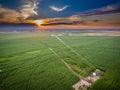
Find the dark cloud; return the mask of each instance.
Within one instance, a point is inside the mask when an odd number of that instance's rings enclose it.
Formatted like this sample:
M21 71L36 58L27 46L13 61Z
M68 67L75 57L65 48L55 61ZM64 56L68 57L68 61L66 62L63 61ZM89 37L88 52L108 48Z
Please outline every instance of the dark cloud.
M101 20L93 20L93 22L99 22Z
M80 17L76 17L72 16L71 17L61 18L53 18L45 19L44 18L45 22L44 24L41 24L45 26L50 25L75 25L80 24L85 25L86 24L84 20L83 21Z
M85 25L87 24L83 21L79 21L81 22L73 21L75 22L55 22L57 23L53 22L55 23L50 23L42 24L43 26L54 25L77 25L78 24Z
M52 18L44 19L45 23L41 25L43 25L43 26L58 25L84 25L82 26L89 25L100 25L98 26L103 25L115 25L120 26L120 13L114 13L116 14L111 13L113 14L102 14L98 15L86 16L86 17L78 15L74 15L69 17L63 18ZM111 21L113 22L110 22Z

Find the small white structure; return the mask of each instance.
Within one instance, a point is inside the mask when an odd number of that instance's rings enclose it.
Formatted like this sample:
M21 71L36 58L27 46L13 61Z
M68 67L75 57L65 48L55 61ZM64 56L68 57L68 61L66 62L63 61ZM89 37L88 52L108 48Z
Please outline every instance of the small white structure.
M92 72L93 76L97 76L97 75L94 71L93 74Z

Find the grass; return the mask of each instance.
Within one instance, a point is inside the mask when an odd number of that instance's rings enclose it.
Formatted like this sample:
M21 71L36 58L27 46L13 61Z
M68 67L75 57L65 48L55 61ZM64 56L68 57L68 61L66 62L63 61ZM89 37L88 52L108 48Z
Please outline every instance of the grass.
M120 87L119 87L118 83L120 83L119 72L120 66L119 68L120 54L120 37L106 36L66 36L58 37L62 40L74 50L81 55L80 56L80 57L73 52L67 47L62 43L54 37L49 36L55 32L41 32L37 33L31 32L33 33L0 33L0 90L73 90L72 85L80 79L72 73L57 56L52 53L49 49L50 48L51 48L62 58L69 64L74 71L81 75L86 76L91 72L94 68L89 65L85 60L89 62L97 68L101 69L106 71L103 77L93 84L90 88L92 90L112 90L116 89L119 90Z
M21 35L22 34L15 34L9 33L11 34L3 35L0 44L1 45L0 50L1 50L0 55L0 70L2 70L0 73L0 90L72 90L73 88L71 87L79 78L76 77L52 52L45 46L40 42L42 38L47 38L43 36L42 33L38 34L37 33L35 34L30 33L26 35L26 33Z
M61 37L63 40L75 50L85 58L94 65L97 67L95 68L100 68L104 70L110 69L109 68L109 67L120 60L120 37L110 36L83 36L79 37Z
M69 45L80 54L90 62L94 65L95 65L95 67L103 70L106 71L103 77L96 82L94 83L93 84L90 88L90 90L120 90L120 84L119 86L120 80L120 76L119 78L120 74L119 72L120 66L120 37L108 36L84 36L82 37L61 37L61 39L67 43Z

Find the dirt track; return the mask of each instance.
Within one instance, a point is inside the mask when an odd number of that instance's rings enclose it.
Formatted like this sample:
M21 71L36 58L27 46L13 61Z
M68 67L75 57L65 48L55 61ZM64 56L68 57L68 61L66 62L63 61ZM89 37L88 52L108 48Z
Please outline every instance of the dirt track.
M79 77L80 80L72 86L75 90L79 90L80 86L83 90L87 90L87 86L88 87L94 82L98 79L100 78L100 76L96 76L90 75L88 77L84 77L78 74L65 62L63 58L62 58L51 48L49 48L50 51L59 58L60 58L60 59L68 68L72 73L78 77Z
M68 68L72 73L78 77L79 77L80 80L72 86L75 90L79 90L80 87L82 90L87 90L88 87L94 82L100 78L100 76L96 76L92 75L92 74L86 77L84 77L75 72L69 65L69 64L65 62L63 58L56 53L52 48L49 48L50 51L59 58L60 58L60 59ZM68 45L62 40L57 36L55 35L53 36L57 39L68 48L72 51L71 52L75 53L79 58L81 57L77 52ZM85 63L89 63L87 64L90 65L90 66L95 68L95 66L88 62ZM84 60L86 61L86 59Z

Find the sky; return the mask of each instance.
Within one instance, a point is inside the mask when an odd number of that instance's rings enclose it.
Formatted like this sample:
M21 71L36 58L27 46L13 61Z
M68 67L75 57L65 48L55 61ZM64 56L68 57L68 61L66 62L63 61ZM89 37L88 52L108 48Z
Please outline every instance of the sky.
M39 24L38 26L41 28L87 28L98 27L96 28L103 27L120 27L120 0L0 0L0 24L5 23L21 24L21 23Z

